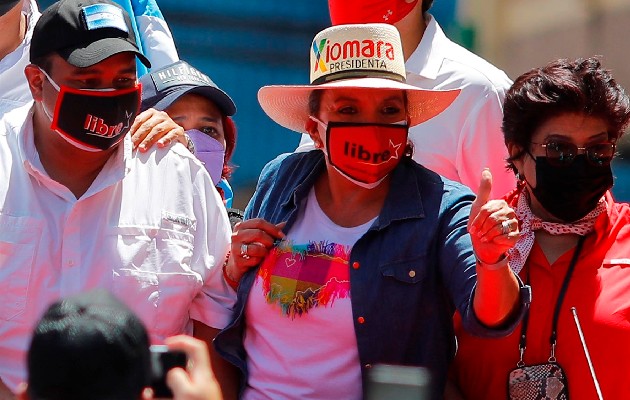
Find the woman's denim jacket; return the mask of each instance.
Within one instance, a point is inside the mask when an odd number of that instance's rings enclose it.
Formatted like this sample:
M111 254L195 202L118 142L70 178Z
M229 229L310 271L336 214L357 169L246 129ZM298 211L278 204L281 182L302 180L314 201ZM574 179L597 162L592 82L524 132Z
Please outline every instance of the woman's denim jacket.
M475 259L467 229L467 223L474 195L467 187L444 178L405 157L392 173L390 190L380 214L371 227L354 245L349 261L353 318L364 383L370 366L380 363L426 366L432 374L432 398L442 398L448 366L456 351L452 320L455 309L459 310L468 332L487 337L497 337L509 334L515 327L530 300L528 288L522 286L520 311L502 329L489 329L477 320L472 309L472 297L476 284ZM266 165L261 174L256 191L246 210L245 219L262 218L274 224L287 221L285 232L289 231L297 216L297 212L317 178L325 169L325 160L320 149L308 152L282 155ZM233 320L216 338L214 344L220 354L238 367L247 379L247 364L243 341L246 323L244 309L257 272L255 267L244 275L240 282Z

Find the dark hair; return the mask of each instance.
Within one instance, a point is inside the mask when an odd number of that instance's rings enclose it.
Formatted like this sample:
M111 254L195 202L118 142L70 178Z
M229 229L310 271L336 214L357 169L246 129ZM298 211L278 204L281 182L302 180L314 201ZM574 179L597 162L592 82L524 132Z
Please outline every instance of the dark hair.
M321 101L324 91L323 89L315 89L317 90L312 90L309 96L308 106L309 108L309 115L313 116L318 117L321 105ZM410 140L408 140L403 157L411 158L413 154L414 148L413 142ZM405 92L403 92L405 108L407 105L407 96Z
M94 290L59 301L50 306L36 326L27 356L28 368L28 395L33 400L139 400L144 388L150 384L150 363L149 340L144 325L126 306L105 290Z
M222 178L229 179L234 169L234 167L230 162L235 149L236 143L237 131L236 126L232 118L224 115L222 117L222 122L226 144L223 169L222 170Z
M517 173L513 161L523 156L529 147L534 133L541 125L550 119L566 113L579 113L603 119L608 124L608 135L611 140L617 140L623 133L630 120L630 102L622 87L616 83L609 71L602 68L598 57L574 60L562 59L554 61L541 68L535 68L518 77L507 93L504 103L503 129L505 144L515 144L523 150L507 159L508 167Z
M52 54L54 53L50 53L50 54L39 57L34 58L29 61L33 64L36 65L46 72L46 73L51 74L52 64Z
M422 13L425 14L432 6L434 0L422 0Z

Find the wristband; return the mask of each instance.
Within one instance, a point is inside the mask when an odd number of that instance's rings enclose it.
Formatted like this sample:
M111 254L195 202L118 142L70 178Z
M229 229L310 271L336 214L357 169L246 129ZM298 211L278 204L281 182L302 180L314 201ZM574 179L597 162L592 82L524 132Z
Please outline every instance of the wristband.
M486 269L491 270L497 270L506 267L508 264L509 258L505 252L497 262L493 264L489 264L482 261L475 255L476 262L481 266Z
M227 266L230 255L230 252L228 252L227 256L222 268L223 275L224 279L228 284L234 291L237 291L239 283L239 282L231 278L227 272Z

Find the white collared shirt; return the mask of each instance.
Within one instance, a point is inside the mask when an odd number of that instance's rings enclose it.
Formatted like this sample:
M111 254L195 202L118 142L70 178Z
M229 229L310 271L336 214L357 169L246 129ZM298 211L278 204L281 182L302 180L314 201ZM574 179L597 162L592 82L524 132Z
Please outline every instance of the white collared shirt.
M234 293L223 280L221 268L229 247L231 229L225 208L204 167L180 143L168 148L133 154L129 135L110 158L86 193L77 199L68 188L51 179L42 166L33 141L32 108L29 104L6 114L0 126L0 377L13 390L25 377L25 357L32 330L46 307L58 298L96 287L109 289L135 311L147 326L152 342L161 342L165 337L180 333L191 333L191 319L221 329L231 316Z
M0 60L0 118L7 111L25 104L32 100L32 98L24 72L25 67L29 64L29 52L31 39L34 27L41 14L38 10L35 0L24 0L22 13L26 16L27 26L24 39L20 45L13 51Z
M482 170L489 166L493 177L492 196L498 198L517 186L513 173L506 171L505 160L508 156L501 129L503 114L503 102L507 90L512 83L505 73L485 60L448 39L432 15L418 46L406 62L407 83L423 89L440 90L461 89L460 94L448 108L436 117L410 128L409 138L414 144L413 160L447 178L460 182L470 187L475 193L478 189ZM305 151L313 149L312 141L308 135L303 135L297 151Z
M503 102L507 91L512 83L504 72L480 57L448 39L432 15L421 41L406 63L407 83L425 89L447 90L461 88L461 92L452 104L442 113L428 121L410 129L410 137L415 146L414 159L428 168L450 179L461 182L477 193L482 171L486 166L490 168L493 178L492 192L493 198L498 198L517 187L513 172L506 170L506 159L508 155L501 128L503 116Z

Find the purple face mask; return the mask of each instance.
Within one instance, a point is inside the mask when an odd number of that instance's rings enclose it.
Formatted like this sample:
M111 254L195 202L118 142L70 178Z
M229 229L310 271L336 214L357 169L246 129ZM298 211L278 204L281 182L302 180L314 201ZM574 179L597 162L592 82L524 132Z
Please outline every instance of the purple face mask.
M214 185L217 185L221 179L224 162L225 150L222 144L215 139L197 129L187 130L186 132L190 137L194 145L195 151L195 155L204 165L211 177Z

